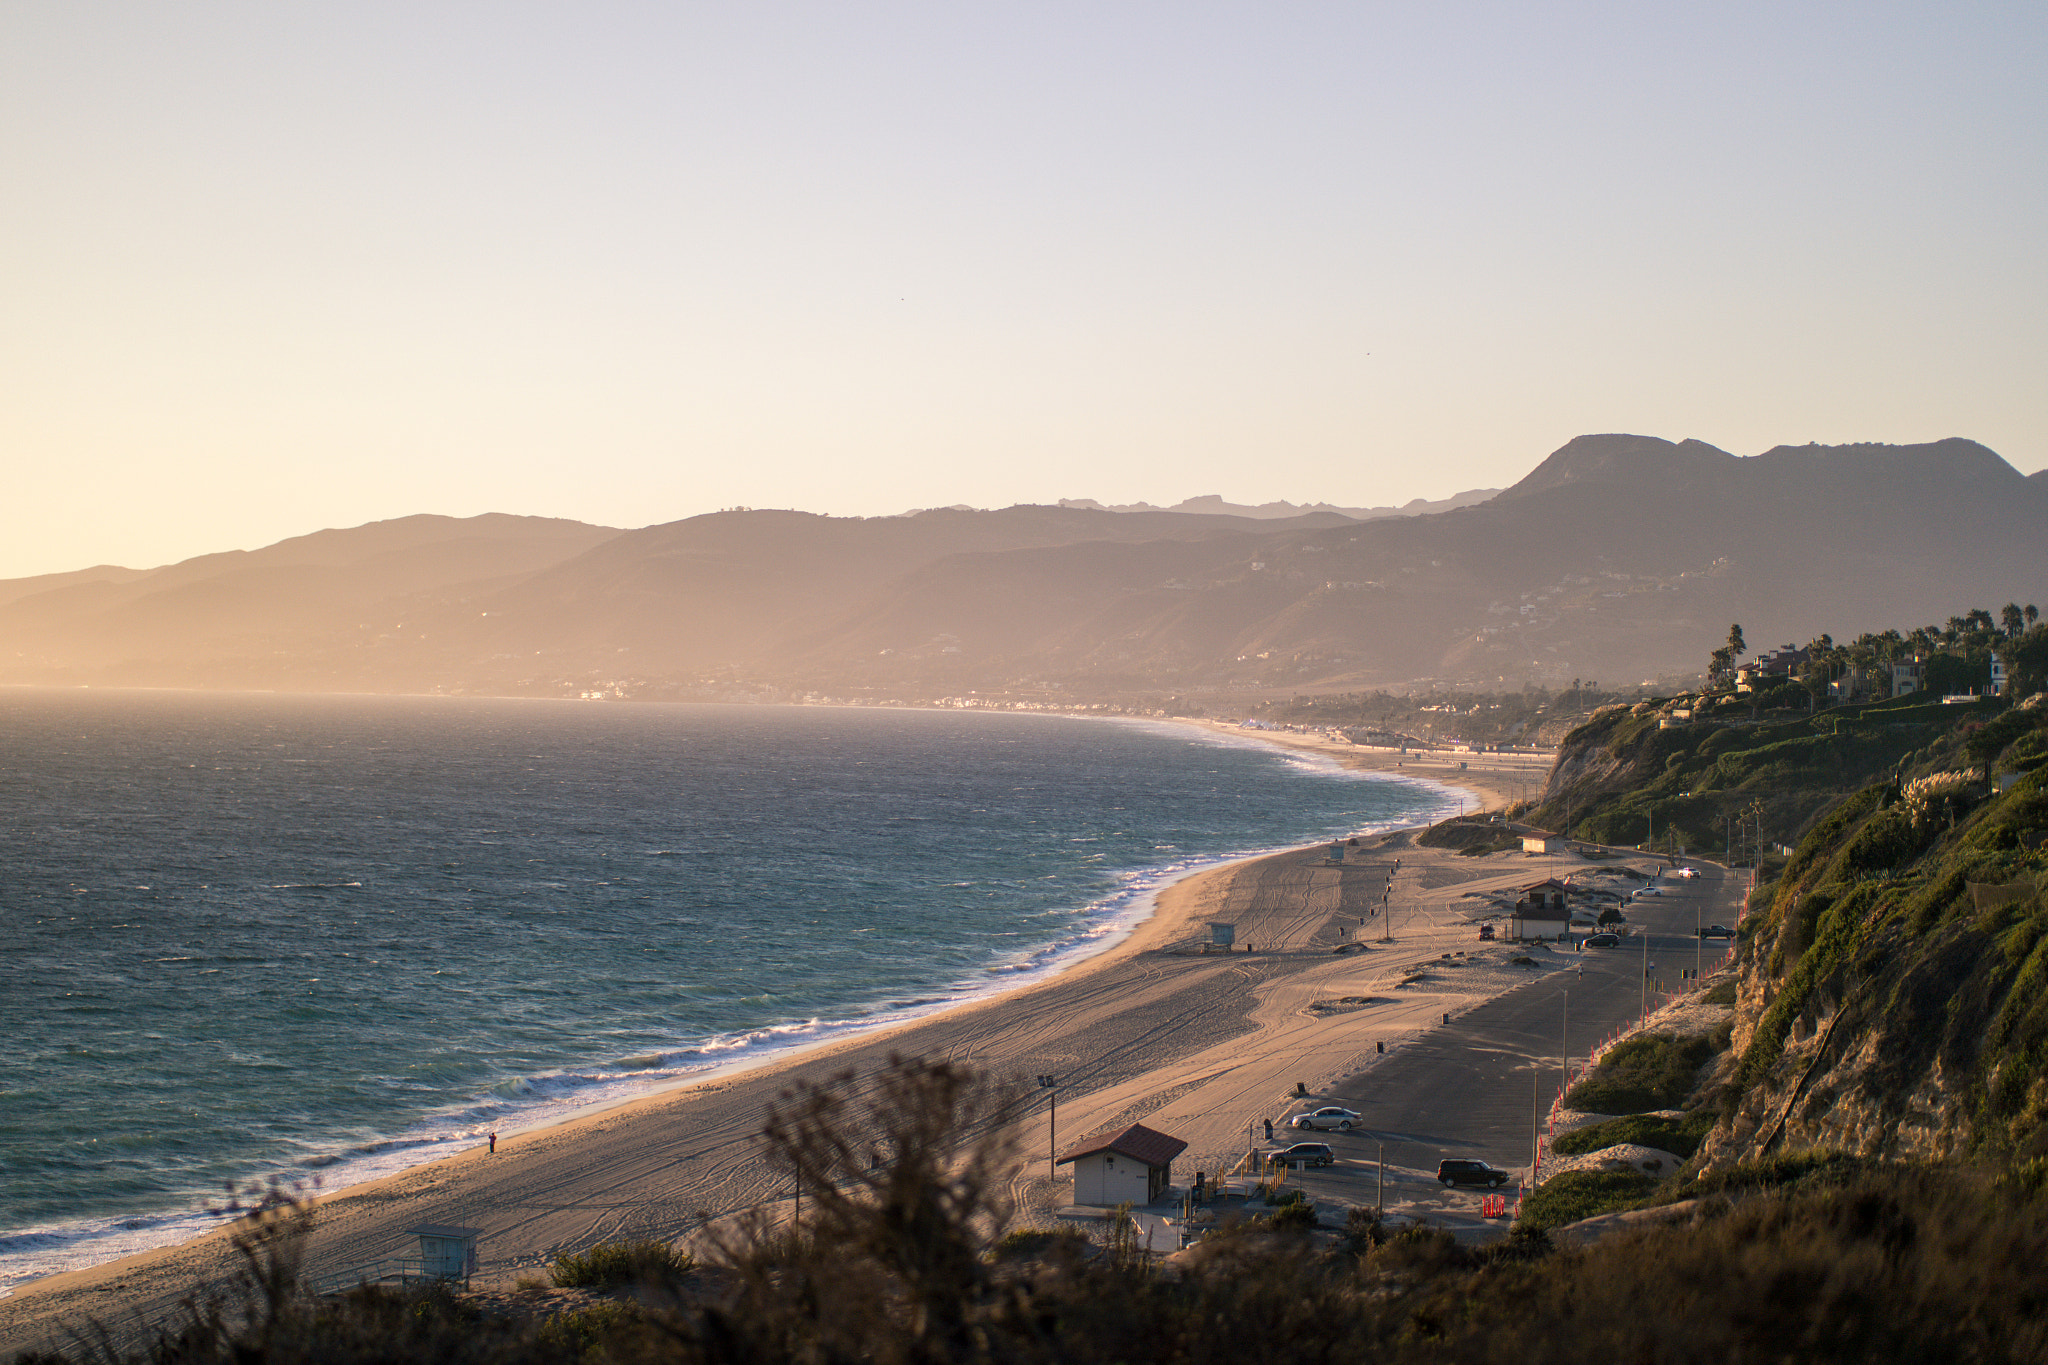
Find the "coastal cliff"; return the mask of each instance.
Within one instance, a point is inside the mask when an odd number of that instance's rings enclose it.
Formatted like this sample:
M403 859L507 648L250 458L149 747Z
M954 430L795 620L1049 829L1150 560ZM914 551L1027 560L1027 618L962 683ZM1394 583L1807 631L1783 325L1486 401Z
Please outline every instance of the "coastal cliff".
M1866 788L1815 827L1794 854L1742 941L1735 1048L1740 1058L1734 1102L1703 1148L1702 1166L1709 1171L1790 1151L1831 1150L1884 1159L1950 1160L1974 1156L2026 1160L2048 1151L2048 903L2041 897L2048 818L2047 708L2035 706L2029 770L1999 794L1957 771Z
M1722 1114L1693 1165L1698 1176L1798 1153L1826 1151L1883 1160L2032 1159L2048 1151L2048 715L2042 697L2013 708L1996 702L1946 707L1912 698L1812 717L1800 714L1723 724L1695 723L1688 707L1672 703L1606 708L1563 745L1542 804L1529 818L1614 843L1654 825L1658 842L1705 844L1717 822L1752 832L1729 836L1737 860L1757 865L1760 882L1739 935L1733 1047L1721 1063ZM1773 851L1798 838L1788 857Z

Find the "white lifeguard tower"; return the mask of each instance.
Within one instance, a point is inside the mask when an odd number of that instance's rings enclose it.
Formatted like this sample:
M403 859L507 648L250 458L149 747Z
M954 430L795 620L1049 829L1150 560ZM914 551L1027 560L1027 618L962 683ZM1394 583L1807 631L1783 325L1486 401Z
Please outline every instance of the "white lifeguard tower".
M324 1295L365 1286L395 1284L404 1288L423 1283L459 1283L465 1286L478 1267L477 1243L483 1233L477 1228L429 1224L406 1230L406 1235L418 1238L418 1255L390 1257L331 1274L313 1283L314 1293Z
M419 1239L419 1277L428 1280L458 1280L466 1282L477 1266L477 1243L482 1230L448 1225L422 1225L406 1231Z

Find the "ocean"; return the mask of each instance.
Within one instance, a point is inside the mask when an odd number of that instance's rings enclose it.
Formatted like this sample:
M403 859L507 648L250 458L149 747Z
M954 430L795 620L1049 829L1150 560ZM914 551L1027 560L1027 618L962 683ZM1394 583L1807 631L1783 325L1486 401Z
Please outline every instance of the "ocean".
M1169 880L1235 856L1436 817L1456 800L1431 784L1349 772L1323 759L1167 723L979 712L53 690L0 691L0 954L0 1289L204 1232L225 1189L274 1176L331 1191L582 1109L1008 989L1114 943Z

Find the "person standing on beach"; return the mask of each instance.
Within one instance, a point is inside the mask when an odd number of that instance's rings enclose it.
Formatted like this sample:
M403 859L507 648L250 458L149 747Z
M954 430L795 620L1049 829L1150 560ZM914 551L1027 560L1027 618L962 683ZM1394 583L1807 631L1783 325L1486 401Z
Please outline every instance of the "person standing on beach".
M490 1154L494 1154L498 1137L495 1131L491 1131L488 1136L488 1150Z

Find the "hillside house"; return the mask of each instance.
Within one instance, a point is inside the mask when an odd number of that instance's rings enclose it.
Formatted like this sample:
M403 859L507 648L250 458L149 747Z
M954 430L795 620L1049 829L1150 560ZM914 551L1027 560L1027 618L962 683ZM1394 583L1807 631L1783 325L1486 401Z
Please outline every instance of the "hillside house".
M1892 686L1891 695L1896 698L1920 691L1925 687L1925 661L1917 657L1911 660L1895 661L1891 664Z
M1171 1185L1171 1162L1189 1146L1184 1141L1137 1123L1118 1132L1086 1139L1057 1158L1056 1165L1074 1165L1074 1204L1109 1208L1127 1202L1136 1205L1150 1204L1164 1195Z
M2010 685L2010 674L2009 665L2001 653L1992 652L1990 668L1990 695L1999 696L2005 695Z
M1762 683L1794 677L1811 662L1811 653L1809 649L1788 644L1757 656L1736 673L1736 689L1739 693L1752 691Z

